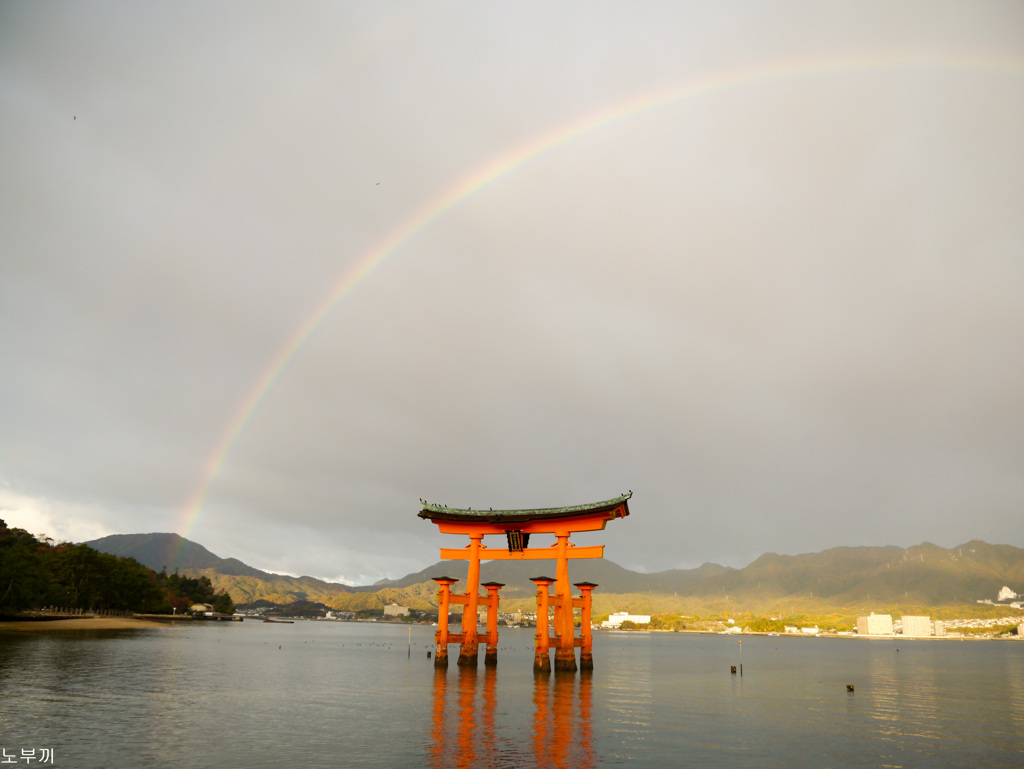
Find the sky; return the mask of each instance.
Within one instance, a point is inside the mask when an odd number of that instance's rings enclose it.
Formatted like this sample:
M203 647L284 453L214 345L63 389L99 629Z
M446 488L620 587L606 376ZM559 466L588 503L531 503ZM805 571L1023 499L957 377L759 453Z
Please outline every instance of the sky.
M534 508L602 501L632 490L629 517L573 541L606 545L605 558L643 572L718 563L741 568L766 552L797 554L841 546L988 543L1024 545L1024 4L1013 2L650 2L40 3L0 3L0 519L36 534L77 542L111 534L174 532L261 569L362 585L423 569L458 542L417 517L421 498L453 507Z

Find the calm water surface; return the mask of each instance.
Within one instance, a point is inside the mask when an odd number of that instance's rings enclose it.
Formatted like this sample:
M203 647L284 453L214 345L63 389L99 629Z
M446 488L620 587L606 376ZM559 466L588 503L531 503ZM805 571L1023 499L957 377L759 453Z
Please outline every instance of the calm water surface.
M534 678L531 630L502 631L498 669L461 670L454 665L437 674L426 654L432 647L433 628L413 627L410 657L408 627L373 624L309 622L281 625L248 622L202 624L146 631L68 632L0 636L0 748L19 757L23 750L53 748L53 766L74 769L146 767L480 767L861 767L1024 767L1024 642L824 639L737 637L681 634L597 633L593 674ZM744 676L730 675L730 666L739 664L742 649Z

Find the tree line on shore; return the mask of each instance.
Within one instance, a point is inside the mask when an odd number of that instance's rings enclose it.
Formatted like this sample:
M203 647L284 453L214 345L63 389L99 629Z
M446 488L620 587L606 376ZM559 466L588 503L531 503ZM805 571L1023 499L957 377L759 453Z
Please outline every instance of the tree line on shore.
M124 611L159 614L185 611L195 603L211 604L217 612L233 613L235 604L226 592L216 593L208 576L194 578L154 571L134 559L102 553L88 546L37 538L23 529L10 528L0 519L0 616L12 616L25 611L47 607L57 610Z

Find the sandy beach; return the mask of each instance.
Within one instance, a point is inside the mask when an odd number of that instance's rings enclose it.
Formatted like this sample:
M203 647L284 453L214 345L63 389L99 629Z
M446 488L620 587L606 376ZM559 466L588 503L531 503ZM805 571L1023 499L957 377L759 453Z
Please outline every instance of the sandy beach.
M42 632L66 630L95 630L168 628L173 626L169 623L129 617L76 617L66 619L48 620L0 621L0 632Z

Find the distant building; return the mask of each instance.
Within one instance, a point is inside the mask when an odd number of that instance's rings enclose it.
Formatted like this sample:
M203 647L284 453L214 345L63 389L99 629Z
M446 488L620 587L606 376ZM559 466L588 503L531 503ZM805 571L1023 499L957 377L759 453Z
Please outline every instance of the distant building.
M626 612L617 612L610 615L608 620L601 623L601 628L619 628L624 622L628 621L638 625L643 625L650 624L651 620L651 615L632 615Z
M868 616L857 617L857 631L858 635L872 636L891 636L894 634L892 617L889 615L880 615L872 613Z
M384 607L384 617L395 616L408 616L410 612L409 607L403 606L394 603Z
M937 637L943 637L946 635L946 631L945 622L937 619L934 623L934 635Z
M213 612L214 607L210 604L204 603L194 603L189 607L189 611L194 614L205 613Z
M1001 602L1010 601L1019 597L1017 593L1016 593L1007 586L1003 586L998 593L996 601Z
M926 616L908 616L906 615L902 617L902 629L904 637L930 637L932 634L932 627L930 617Z

